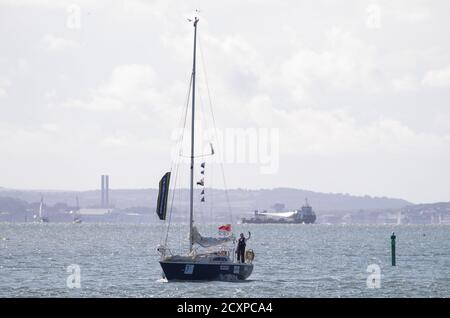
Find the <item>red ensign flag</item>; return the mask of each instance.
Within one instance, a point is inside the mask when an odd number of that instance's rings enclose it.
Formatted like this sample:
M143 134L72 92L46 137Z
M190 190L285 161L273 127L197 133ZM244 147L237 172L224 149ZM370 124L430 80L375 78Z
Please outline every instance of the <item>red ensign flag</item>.
M224 224L226 225L222 225L218 227L218 230L221 231L225 231L230 232L231 230L231 224Z

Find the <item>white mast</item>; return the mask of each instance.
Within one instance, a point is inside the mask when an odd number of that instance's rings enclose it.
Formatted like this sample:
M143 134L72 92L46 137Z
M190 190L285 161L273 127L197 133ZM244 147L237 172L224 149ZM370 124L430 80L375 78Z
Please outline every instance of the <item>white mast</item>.
M197 24L199 20L196 16L193 23L194 27L194 39L193 60L192 83L192 110L191 133L191 150L190 173L190 226L189 237L190 243L189 248L189 252L192 252L193 248L193 208L194 174L194 149L195 129L194 125L195 117L195 90L196 56L196 46Z

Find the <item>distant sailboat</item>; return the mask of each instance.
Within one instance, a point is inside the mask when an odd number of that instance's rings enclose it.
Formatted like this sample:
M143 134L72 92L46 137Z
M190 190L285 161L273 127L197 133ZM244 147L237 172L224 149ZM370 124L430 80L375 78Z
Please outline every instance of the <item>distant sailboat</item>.
M77 224L81 223L82 222L81 215L80 216L79 211L80 209L78 195L76 198L76 210L70 212L73 213L73 219L72 223Z
M42 223L47 223L49 222L49 218L45 216L44 215L44 208L45 208L43 196L41 196L41 202L40 200L38 215L34 215L34 219L35 218L37 222Z
M181 255L173 255L167 245L167 241L168 231L164 244L158 247L158 251L161 255L159 262L167 280L192 281L221 280L245 280L250 276L253 270L253 266L252 262L254 255L250 249L247 253L245 262L236 262L234 256L234 248L230 248L227 244L234 243L234 237L231 233L231 225L223 226L219 227L219 232L222 232L221 237L205 237L201 235L198 229L194 224L194 172L195 156L194 151L195 123L195 91L196 69L196 53L197 25L199 20L196 16L193 21L194 33L193 71L192 69L190 92L192 92L192 102L190 148L190 181L189 218L189 249L187 254ZM157 214L161 220L165 220L169 190L169 185L171 176L171 172L167 172L160 181L157 208ZM196 185L203 187L200 201L202 205L205 201L204 192L204 179L202 178ZM214 248L217 250L205 250L199 253L198 248ZM201 163L201 174L204 175L205 163ZM211 155L215 153L211 145Z

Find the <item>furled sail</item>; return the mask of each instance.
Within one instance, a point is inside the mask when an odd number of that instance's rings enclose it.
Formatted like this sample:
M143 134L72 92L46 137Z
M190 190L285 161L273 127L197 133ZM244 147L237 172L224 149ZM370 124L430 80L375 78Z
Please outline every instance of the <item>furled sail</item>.
M156 212L160 220L165 220L166 216L167 206L167 202L169 190L170 177L171 173L167 172L162 178L160 181L159 186L159 190L157 202L157 207Z
M199 232L195 226L193 228L192 234L193 238L193 242L203 247L210 247L220 245L234 240L234 236L233 235L226 237L215 238L213 237L203 237Z

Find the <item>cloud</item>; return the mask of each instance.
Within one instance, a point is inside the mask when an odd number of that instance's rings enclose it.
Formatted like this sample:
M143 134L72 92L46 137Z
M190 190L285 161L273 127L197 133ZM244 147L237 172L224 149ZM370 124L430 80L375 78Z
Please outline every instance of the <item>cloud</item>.
M369 93L378 92L382 90L384 85L380 75L379 68L375 55L375 49L365 44L351 33L334 26L326 35L327 41L325 46L320 49L314 48L301 47L295 52L280 66L282 83L291 88L294 97L300 100L309 100L314 88L319 86L339 91L362 90Z
M214 97L218 100L221 122L230 127L269 127L280 128L282 155L301 155L328 157L362 155L380 156L399 153L416 155L422 152L431 152L450 146L445 136L430 132L421 132L391 114L378 111L385 105L374 105L366 99L374 94L389 99L391 93L421 90L420 79L410 68L416 67L420 53L412 50L385 52L358 37L355 33L340 27L333 27L323 34L324 41L315 46L297 41L286 59L266 61L261 53L243 35L216 37L202 33L203 49L209 52L209 65L213 65L216 74L239 73L242 69L253 78L247 77L243 82L252 81L254 85L249 89L238 80L229 82L215 75L210 83L219 88ZM171 36L164 34L164 43L175 48L182 54L188 52L190 38ZM342 105L342 93L356 96L348 110ZM362 121L355 109L361 112L370 108L376 115ZM244 98L240 98L240 89L251 92ZM331 102L328 106L320 99L327 95ZM293 31L287 36L297 37ZM225 107L227 111L221 111L219 107Z
M263 3L256 11L253 1L233 1L226 6L203 1L199 34L197 82L198 119L202 121L202 107L208 111L208 100L202 67L201 50L204 56L218 128L278 129L280 136L280 168L290 172L269 180L252 173L252 168L241 171L231 168L232 186L241 185L244 177L250 187L287 185L307 187L314 182L317 190L343 189L346 181L359 184L344 190L393 195L408 193L409 198L446 197L444 181L412 182L403 188L397 180L408 180L419 169L424 177L441 174L446 181L450 170L444 160L449 158L448 90L442 89L437 94L433 87L448 87L449 52L448 41L443 41L450 29L444 15L446 3L431 5L422 1L393 1L379 0L379 22L376 10L367 11L370 2L330 4L328 10L311 3L299 6L295 1L288 1L273 11L273 3ZM119 185L148 186L168 164L171 130L176 129L185 100L192 60L192 25L186 22L185 14L192 12L188 4L172 1L96 1L4 0L1 6L5 11L3 34L5 49L0 59L1 74L14 83L14 95L8 80L0 84L0 95L7 96L9 102L1 104L0 124L9 124L1 133L2 148L8 148L9 159L4 157L5 166L17 167L4 182L20 186L20 166L26 166L30 158L44 162L39 168L31 167L26 180L38 188L43 181L51 187L85 187L88 179L109 166ZM52 31L65 27L70 14L67 9L72 2L81 7L81 30ZM398 158L405 159L398 164L399 169L370 174L373 165L395 165ZM32 174L37 170L46 171L49 179ZM79 169L67 169L67 164L75 164L84 163ZM364 25L371 13L370 26L377 28L368 30ZM322 169L324 164L333 167L328 172ZM356 174L352 168L359 165L361 169ZM378 177L380 188L373 187ZM27 19L19 18L26 11ZM18 66L18 59L25 61Z
M82 47L82 46L79 42L72 40L54 36L55 35L48 34L43 38L43 42L47 50L52 51L61 51L69 49L77 49Z
M440 155L450 149L450 141L447 134L418 131L397 119L381 114L376 118L364 121L351 111L342 108L330 109L323 109L305 106L289 107L276 107L277 101L269 94L257 94L245 103L235 99L227 98L221 102L227 110L220 109L219 123L220 127L271 128L278 128L280 133L280 156L317 157L332 159L338 157L346 157L367 156L372 158L393 156L398 154L416 157L424 153Z
M115 148L138 152L140 147L144 151L152 147L152 149L168 147L167 142L170 137L170 133L180 123L182 105L185 98L187 84L182 85L173 80L170 86L161 86L155 71L149 64L127 64L115 67L106 80L102 81L97 87L87 92L83 98L70 98L62 102L62 108L75 116L83 116L86 122L81 125L96 125L100 128L103 139L98 141L100 147ZM153 140L150 145L147 140Z
M393 153L407 153L414 154L439 152L443 149L450 149L450 141L447 136L429 133L419 133L397 120L386 117L374 120L364 125L359 124L359 120L350 113L342 110L321 110L310 108L284 109L278 109L272 106L272 102L269 96L262 96L255 99L243 108L249 112L251 117L258 121L258 127L279 127L281 138L281 151L286 155L301 155L324 156L332 158L338 156L350 156L358 154L381 156Z
M98 88L91 90L89 98L83 100L79 99L70 99L63 103L64 106L71 108L79 108L91 111L119 111L124 109L128 105L137 102L149 101L151 98L149 91L154 91L153 84L155 77L153 69L148 65L142 65L133 64L118 66L112 70L110 78L103 82Z
M431 70L426 73L423 79L422 83L427 86L439 88L443 88L450 87L450 66L448 66L441 69Z
M75 5L79 7L83 10L110 9L116 10L119 15L125 11L135 14L141 14L146 15L150 14L158 16L163 16L165 13L168 6L168 1L158 0L147 1L143 0L134 0L118 1L100 0L96 1L88 0L75 0L77 1L69 0L2 0L0 4L10 6L52 9L63 10L68 9L70 6Z
M5 5L20 7L31 7L51 9L64 9L75 3L77 5L88 8L96 7L105 6L107 5L108 1L99 1L79 0L75 1L71 0L2 0L2 4Z
M90 111L111 111L115 112L120 111L134 112L138 111L142 114L150 112L155 112L168 113L173 103L171 99L171 90L158 90L155 72L150 65L142 64L129 64L117 66L113 69L110 76L107 80L91 91L87 99L70 99L63 102L63 106L71 108L78 108Z
M386 1L381 7L383 13L396 19L407 22L411 22L416 23L426 21L432 17L431 10L422 3L418 2L401 0L402 1Z
M413 91L417 89L419 85L419 81L414 77L410 75L409 75L393 79L392 82L392 87L393 87L395 91L404 91L408 92L409 91Z
M156 77L155 71L153 69L150 65L128 64L130 65L121 65L114 68L109 80L98 89L98 92L102 95L109 96L125 102L138 102L151 100L155 94L155 88L154 88Z
M6 155L10 154L27 156L31 153L41 153L47 150L51 144L55 144L53 138L43 130L39 130L28 128L21 128L8 124L0 123L0 145L3 150L1 151Z
M119 111L123 109L124 105L121 101L117 100L117 99L106 96L93 96L87 101L75 99L71 99L63 102L63 106L70 108L78 108L90 111Z
M57 132L59 129L59 128L58 124L54 123L46 123L42 125L42 128L43 130L48 132L51 133Z
M152 136L146 136L144 137L133 134L128 131L120 130L121 131L116 131L112 134L107 136L101 140L100 139L99 145L104 149L111 151L133 153L152 153L156 147L163 149L168 149L169 146L167 142L163 142L163 141L157 138L152 138Z

